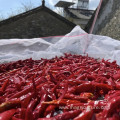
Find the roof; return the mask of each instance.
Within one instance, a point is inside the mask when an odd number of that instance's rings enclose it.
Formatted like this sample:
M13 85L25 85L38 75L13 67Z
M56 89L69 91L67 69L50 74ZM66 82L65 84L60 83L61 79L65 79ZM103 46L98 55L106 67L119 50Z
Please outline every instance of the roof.
M64 7L62 8L71 7L69 6L76 4L73 2L68 2L64 1L60 1L54 6L57 7Z
M81 1L89 2L89 0L78 0Z
M53 36L64 35L70 32L76 25L55 12L44 6L40 6L27 12L17 15L8 19L4 20L0 22L0 39L4 39L21 38L37 38L42 37Z
M66 8L68 9L63 9L72 17L78 19L84 19L89 20L94 12L94 10L90 10L80 9L75 8L77 9L73 8Z
M70 13L71 12L79 18L82 19L88 19L88 21L91 17L91 14L87 16L88 15L83 14L79 11L74 9L69 9Z
M77 25L75 24L70 21L66 19L60 15L54 12L50 9L44 6L40 6L40 7L35 8L31 10L17 15L10 18L6 19L2 21L0 21L0 26L4 25L5 24L9 24L11 22L17 21L17 20L25 17L38 12L42 10L43 10L49 13L57 18L61 20L67 24L69 24L69 25L74 27Z

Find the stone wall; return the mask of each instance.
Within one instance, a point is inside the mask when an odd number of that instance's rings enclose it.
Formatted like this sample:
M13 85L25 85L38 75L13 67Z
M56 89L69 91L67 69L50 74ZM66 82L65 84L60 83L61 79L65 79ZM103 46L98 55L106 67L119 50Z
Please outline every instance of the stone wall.
M103 0L103 3L99 14L97 19L93 33L96 34L107 36L112 37L112 38L120 40L120 0ZM85 31L89 32L91 26L93 21L94 15L87 25L85 29Z
M96 32L101 35L105 35L111 37L115 39L120 40L120 8L114 13L113 11L114 14L112 18L110 20L105 26L105 27L101 29L101 31Z
M46 36L48 36L63 35L69 32L73 29L74 25L72 26L63 21L64 20L59 19L50 13L44 10L39 10L41 11L38 11L33 14L26 15L25 17L19 17L19 19L15 20L13 18L13 22L12 20L7 20L11 22L8 22L4 21L4 22L0 24L0 39L4 39L17 38L36 38Z

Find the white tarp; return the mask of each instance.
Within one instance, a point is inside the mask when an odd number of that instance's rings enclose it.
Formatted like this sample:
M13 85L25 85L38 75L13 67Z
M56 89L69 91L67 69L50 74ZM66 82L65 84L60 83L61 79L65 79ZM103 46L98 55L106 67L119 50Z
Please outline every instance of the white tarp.
M35 59L46 58L50 59L56 56L60 56L64 53L80 54L84 55L84 52L90 56L91 57L98 58L102 59L102 58L106 59L110 59L112 61L116 60L119 65L120 65L120 41L112 39L112 38L104 36L95 35L91 35L86 33L78 26L76 26L71 32L64 36L60 37L41 38L27 39L6 39L0 40L0 63L8 62L23 59L31 58Z

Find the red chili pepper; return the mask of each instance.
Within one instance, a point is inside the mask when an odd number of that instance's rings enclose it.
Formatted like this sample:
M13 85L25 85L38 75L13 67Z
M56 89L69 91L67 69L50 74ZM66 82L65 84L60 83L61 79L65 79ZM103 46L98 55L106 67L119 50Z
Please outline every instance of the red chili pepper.
M2 92L5 91L6 88L9 82L8 78L3 84L1 88L0 89Z
M113 114L113 117L109 118L109 120L120 120L120 118L119 114L115 113L117 114Z
M77 100L81 102L87 102L88 98L84 96L83 97L78 95L70 94L69 93L65 95L64 98L67 99Z
M113 98L112 99L108 101L107 105L106 105L104 110L103 113L103 114L105 118L110 117L111 117L112 113L117 109L120 104L120 96Z
M92 110L89 108L86 109L88 110L84 110L80 115L73 119L76 120L92 120L92 118L94 114L93 115L93 110Z
M13 109L0 113L0 120L11 120L12 117L16 111L15 109Z
M36 120L56 120L56 119L52 117L53 118L39 118Z
M105 94L105 100L108 101L116 97L120 96L120 91L118 90L112 90L114 91L110 91L106 96Z
M20 91L22 83L21 82L20 78L16 76L15 76L11 79L13 80L15 84L17 89Z
M35 84L35 80L34 80L36 76L35 74L32 79L33 86L35 97L38 98L37 93L36 85Z
M45 102L47 100L48 96L44 89L43 87L43 91L42 89L43 93L45 92L46 93L42 95L40 102L37 106L33 112L34 118L36 118L34 119L39 118L39 115L40 117L42 113L44 108L45 108L45 105L42 103Z
M120 70L118 71L117 72L114 76L113 74L113 77L116 81L117 80L120 79Z
M63 99L68 89L68 83L67 83L64 85L64 89L61 96L60 96L58 100L59 100Z
M49 115L53 113L55 111L56 105L49 105L46 109L44 113L45 118L48 114L49 114ZM50 117L51 117L51 116L50 115Z
M0 113L6 110L8 110L12 108L16 108L16 107L21 105L21 102L18 98L17 100L13 100L5 102L0 105Z
M81 110L73 110L75 111L64 112L66 113L59 114L54 117L50 118L40 118L37 120L68 120L73 118L80 114Z
M120 90L120 82L118 81L115 82L116 86L115 86L117 90Z
M7 80L8 78L9 80L9 76L5 76L1 78L0 81L1 82L3 82Z
M81 110L73 110L75 111L71 111L60 114L56 116L55 117L56 120L67 120L72 119L81 113Z
M15 114L18 114L20 116L17 118L21 119L24 119L25 117L26 109L24 108L19 108L17 109Z
M83 81L74 79L68 79L67 82L69 85L74 86L79 85L86 82Z
M24 119L20 119L13 116L12 119L13 120L22 120Z
M20 97L21 103L21 107L23 108L27 108L28 105L32 98L33 98L34 94L35 93L29 93L26 95L24 95Z
M29 87L22 90L23 91L18 92L9 98L10 99L17 98L21 97L21 96L26 94L32 91L32 86L29 86Z
M51 105L49 104L54 105L64 105L71 104L80 103L80 101L74 100L65 99L61 99L59 100L55 100L47 102L43 102L43 104L48 104Z
M18 110L12 115L11 119L16 120L32 120L36 119L41 120L57 120L78 119L83 120L87 119L94 120L107 120L105 119L115 120L119 119L120 107L119 109L120 101L119 103L120 91L120 78L119 80L120 67L114 62L110 63L109 61L101 60L97 60L87 56L66 54L60 58L56 57L49 60L45 59L37 60L28 59L0 65L0 103L1 103L0 107L1 115L5 111L14 108ZM86 110L86 109L89 106L94 109ZM106 108L109 106L111 108Z
M97 90L103 90L104 92L105 93L106 93L111 90L113 89L112 86L106 84L93 82L87 82L89 83L85 83L80 85L76 87L76 86L72 88L69 92L76 93L89 92L90 92L94 93L96 89Z
M28 106L26 111L25 120L34 120L33 115L33 110L35 106L36 102L37 104L37 99L33 100L32 100Z

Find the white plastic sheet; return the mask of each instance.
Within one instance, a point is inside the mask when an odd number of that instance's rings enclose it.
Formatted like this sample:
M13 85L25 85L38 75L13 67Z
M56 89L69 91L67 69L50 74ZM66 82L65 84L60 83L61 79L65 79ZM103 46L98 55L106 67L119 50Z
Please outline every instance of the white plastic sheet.
M1 63L19 60L21 59L34 58L32 59L48 58L48 59L52 58L56 56L60 56L64 54L65 53L80 54L84 55L84 53L88 54L88 56L101 59L103 58L107 60L107 59L111 59L109 60L112 61L116 60L118 65L120 65L120 41L112 39L112 38L104 36L92 35L88 34L84 31L78 26L76 26L71 32L64 36L58 37L41 38L27 39L12 39L0 40L0 61Z

